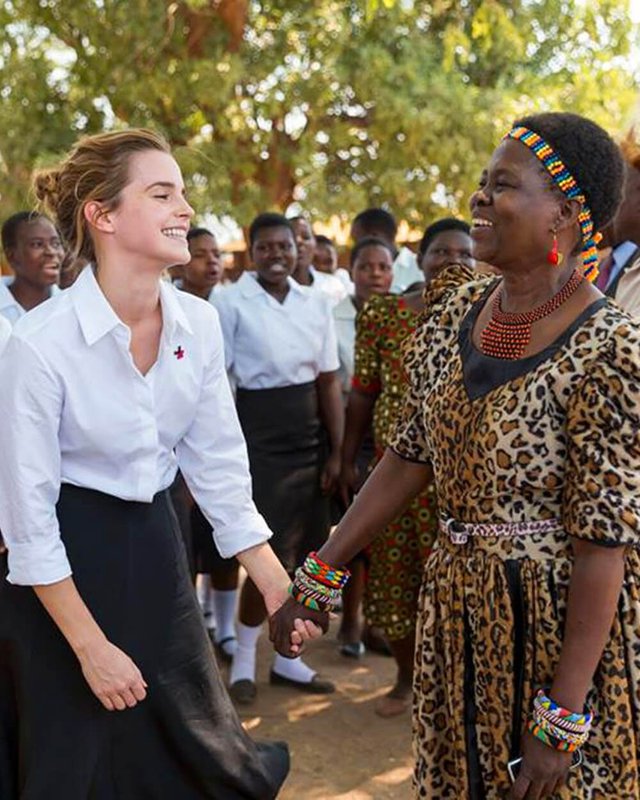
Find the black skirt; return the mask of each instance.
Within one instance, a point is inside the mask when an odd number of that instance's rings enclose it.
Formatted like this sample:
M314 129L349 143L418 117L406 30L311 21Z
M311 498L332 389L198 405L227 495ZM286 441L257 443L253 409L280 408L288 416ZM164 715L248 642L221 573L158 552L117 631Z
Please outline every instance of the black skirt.
M253 497L257 507L274 534L270 543L276 554L289 572L293 572L309 551L319 549L327 539L330 525L329 499L320 492L320 480L326 456L326 436L319 417L317 390L315 382L305 384L262 390L238 390L236 399L238 414L247 444L253 485Z
M88 688L73 652L30 587L12 586L3 577L0 589L0 797L4 800L211 800L274 799L289 770L286 744L258 745L244 732L221 680L191 584L184 549L166 493L159 493L151 504L125 501L104 494L64 485L56 511L77 589L109 640L131 656L148 684L148 697L131 710L107 712Z

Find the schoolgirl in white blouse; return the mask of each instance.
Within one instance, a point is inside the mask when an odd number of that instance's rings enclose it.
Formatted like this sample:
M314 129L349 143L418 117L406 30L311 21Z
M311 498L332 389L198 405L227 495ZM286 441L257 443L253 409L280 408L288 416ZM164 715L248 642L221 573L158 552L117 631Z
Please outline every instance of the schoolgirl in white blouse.
M310 550L316 549L326 541L330 526L329 494L339 473L344 412L338 375L338 354L330 301L326 296L300 284L291 277L296 264L297 248L291 224L281 214L260 214L249 227L251 260L256 272L245 272L237 283L215 298L224 336L227 367L237 389L236 400L240 421L247 441L254 500L274 533L272 548L291 574ZM265 613L263 601L249 579L242 588L237 636L238 644L231 668L231 696L239 703L250 704L256 696L256 647ZM271 682L308 692L326 693L334 690L333 684L321 678L300 659L290 660L277 655L270 676Z

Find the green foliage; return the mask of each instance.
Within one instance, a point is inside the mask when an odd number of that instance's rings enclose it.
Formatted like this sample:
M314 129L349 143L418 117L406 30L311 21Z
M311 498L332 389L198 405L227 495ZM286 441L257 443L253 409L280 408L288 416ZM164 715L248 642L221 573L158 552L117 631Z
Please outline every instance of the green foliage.
M28 202L28 181L31 168L59 157L81 133L129 125L149 125L162 131L174 146L198 211L232 215L243 224L264 208L286 208L294 199L318 218L334 213L347 217L366 205L384 203L418 227L439 214L465 213L467 198L495 143L515 116L545 109L569 109L588 114L619 136L632 121L638 78L630 73L629 58L637 48L637 31L629 25L627 3L610 0L432 0L198 0L185 2L104 0L12 0L0 3L0 69L3 87L0 108L0 212L3 216Z

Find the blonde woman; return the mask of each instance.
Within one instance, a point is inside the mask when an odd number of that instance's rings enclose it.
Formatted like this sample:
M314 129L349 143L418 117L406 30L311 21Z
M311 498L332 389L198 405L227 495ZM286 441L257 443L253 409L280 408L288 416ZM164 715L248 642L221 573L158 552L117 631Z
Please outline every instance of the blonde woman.
M216 312L207 302L179 292L159 279L165 267L188 260L187 233L193 212L186 199L181 173L165 142L151 131L131 130L81 139L61 166L36 177L36 193L49 209L72 252L92 262L69 290L24 318L15 329L0 365L0 451L0 524L9 549L8 578L0 588L0 791L2 799L63 797L67 800L163 798L190 800L275 797L288 771L288 756L285 745L258 746L244 733L220 680L191 585L182 542L173 522L166 493L179 466L193 495L214 527L218 549L225 556L236 555L260 590L270 614L285 601L288 577L269 547L270 530L252 503L246 451L225 373L222 339ZM294 655L311 630L301 626L290 638Z

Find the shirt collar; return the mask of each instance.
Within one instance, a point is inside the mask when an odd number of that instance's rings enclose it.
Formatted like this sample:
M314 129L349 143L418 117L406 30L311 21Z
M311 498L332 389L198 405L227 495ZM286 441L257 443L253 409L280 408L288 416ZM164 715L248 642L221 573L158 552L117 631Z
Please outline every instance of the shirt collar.
M163 315L163 329L170 341L173 336L177 327L181 327L186 333L192 335L193 331L179 298L178 290L166 281L160 280L160 297Z
M237 284L242 295L248 299L258 296L263 295L269 296L265 289L258 283L255 272L251 271L245 271L238 280ZM289 289L294 292L305 298L309 296L309 289L297 283L290 275L287 279Z
M614 247L612 255L615 265L622 267L633 254L638 247L633 241L626 241Z
M9 286L12 281L12 278L4 278L0 283L0 309L14 308L20 312L20 314L24 314L25 311L15 298L9 289Z
M353 296L349 295L343 298L333 309L334 318L344 320L352 321L356 319L357 313Z
M91 346L105 335L118 326L123 324L107 301L96 280L92 266L88 265L82 271L69 291L86 343Z
M69 291L72 296L73 304L86 342L90 346L119 326L126 327L114 311L101 290L95 277L93 268L89 265L81 273ZM160 287L160 297L163 314L163 328L171 338L178 324L189 333L193 333L191 327L173 288L161 280Z

